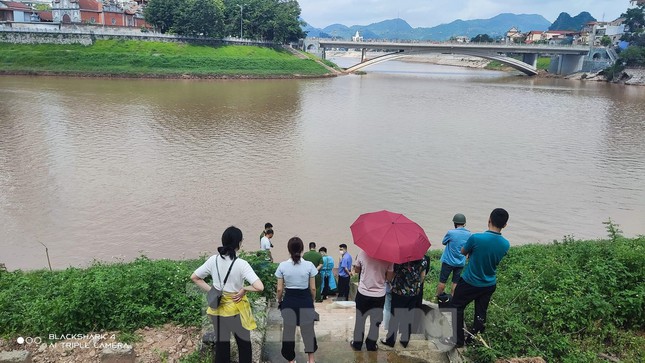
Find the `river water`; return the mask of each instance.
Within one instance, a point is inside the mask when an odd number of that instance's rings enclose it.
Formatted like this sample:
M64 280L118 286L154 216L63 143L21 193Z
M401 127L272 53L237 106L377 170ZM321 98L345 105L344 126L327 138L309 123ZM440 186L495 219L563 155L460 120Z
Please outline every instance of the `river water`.
M629 237L645 232L645 88L553 79L531 78L508 73L393 61L368 68L368 74L311 80L212 81L92 79L0 76L0 260L10 269L46 268L45 244L54 268L88 265L93 259L108 261L130 260L142 254L155 258L188 258L213 252L225 227L233 224L245 231L244 249L258 249L258 236L267 220L275 225L274 250L277 261L286 257L286 242L293 234L328 247L334 256L341 241L351 245L350 225L361 213L386 209L403 213L423 226L436 249L450 224L453 213L465 213L471 231L485 230L488 213L495 207L505 207L511 215L505 234L513 244L546 243L570 234L577 238L599 238L607 236L602 222L611 217Z

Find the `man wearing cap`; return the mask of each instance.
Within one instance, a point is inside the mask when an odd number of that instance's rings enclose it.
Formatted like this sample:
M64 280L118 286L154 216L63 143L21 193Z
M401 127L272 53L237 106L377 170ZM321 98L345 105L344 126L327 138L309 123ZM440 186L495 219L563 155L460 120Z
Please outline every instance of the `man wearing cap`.
M465 228L466 218L463 214L458 213L453 216L454 229L449 230L443 239L442 243L445 247L441 258L442 266L441 264L440 280L436 292L437 298L444 293L446 282L452 272L452 285L451 292L453 295L458 281L459 281L462 269L465 265L466 256L461 253L461 249L466 243L472 234L470 231Z

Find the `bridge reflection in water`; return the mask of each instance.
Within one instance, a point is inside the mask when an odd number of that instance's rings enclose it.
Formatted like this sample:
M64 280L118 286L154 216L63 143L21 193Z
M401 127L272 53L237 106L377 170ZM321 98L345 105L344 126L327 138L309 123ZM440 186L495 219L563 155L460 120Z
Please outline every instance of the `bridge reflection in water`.
M413 43L340 41L320 39L307 39L304 44L305 50L319 52L321 57L325 59L325 51L329 49L345 48L350 49L360 49L362 54L360 63L346 69L346 72L350 73L365 67L382 62L416 54L433 53L456 54L479 57L498 61L516 69L528 75L537 75L537 60L540 54L545 54L559 56L555 70L555 74L568 74L581 71L585 57L588 57L590 50L589 46L563 45L534 45L512 44L482 43ZM365 57L367 50L375 50L392 52L369 60ZM522 55L522 60L517 59L509 55Z

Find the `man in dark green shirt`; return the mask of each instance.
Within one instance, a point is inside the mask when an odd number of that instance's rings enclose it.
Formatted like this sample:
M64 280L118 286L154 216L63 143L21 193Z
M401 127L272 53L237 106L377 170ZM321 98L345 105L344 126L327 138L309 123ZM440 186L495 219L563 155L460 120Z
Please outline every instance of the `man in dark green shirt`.
M323 258L321 254L316 251L316 246L315 242L309 242L309 251L303 255L303 259L312 263L316 267L319 272L323 266ZM322 302L321 293L321 288L320 290L322 280L320 273L315 276L316 289L316 293L315 302Z

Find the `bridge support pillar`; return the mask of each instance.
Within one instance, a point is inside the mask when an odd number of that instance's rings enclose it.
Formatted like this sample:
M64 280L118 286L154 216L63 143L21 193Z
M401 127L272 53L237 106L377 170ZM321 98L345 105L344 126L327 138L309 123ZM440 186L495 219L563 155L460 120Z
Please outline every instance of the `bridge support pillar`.
M565 75L581 71L583 66L584 60L585 55L561 55L552 57L550 69L550 72L560 75Z
M533 66L534 67L538 66L537 65L538 54L534 53L532 54L524 54L523 57L523 62Z
M326 48L324 47L322 47L320 48L321 52L321 59L326 59Z
M366 48L362 48L361 51L361 63L365 61L366 59Z

